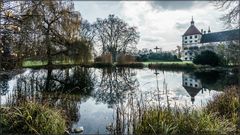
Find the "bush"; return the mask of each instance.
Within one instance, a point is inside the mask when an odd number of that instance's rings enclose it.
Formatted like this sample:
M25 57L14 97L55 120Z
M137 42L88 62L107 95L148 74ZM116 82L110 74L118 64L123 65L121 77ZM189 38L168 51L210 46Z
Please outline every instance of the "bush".
M122 64L132 63L135 62L135 57L131 55L125 54L123 54L119 56L117 60L117 63Z
M1 111L1 118L0 122L2 126L3 132L8 133L16 133L35 134L64 134L66 127L66 120L64 119L59 111L55 109L50 109L49 107L45 106L35 103L25 103L15 107L5 108L1 108L0 113Z
M201 52L201 54L196 56L193 60L193 63L196 64L206 65L215 66L219 66L221 63L221 61L217 54L211 51L207 51L209 50Z

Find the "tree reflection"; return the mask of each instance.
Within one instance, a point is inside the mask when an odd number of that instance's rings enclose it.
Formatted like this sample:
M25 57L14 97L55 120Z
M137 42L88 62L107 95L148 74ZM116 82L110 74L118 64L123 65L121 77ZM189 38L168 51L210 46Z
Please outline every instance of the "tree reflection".
M0 76L0 96L5 95L6 95L7 92L8 94L9 87L8 82L10 79L11 78L7 75L4 75Z
M132 70L134 69L126 68L104 68L106 69L102 69L101 72L99 86L94 94L94 96L97 102L101 102L105 103L109 105L109 107L113 107L113 105L116 105L120 103L123 103L126 98L127 94L135 92L133 91L138 88L139 84L136 77L136 71Z
M66 111L66 114L71 122L78 121L79 118L77 114L78 110L77 104L85 101L89 98L94 86L94 80L93 74L90 69L83 68L79 67L75 67L70 69L55 70L51 69L37 70L30 70L29 73L21 74L16 80L16 85L14 85L13 90L11 95L8 99L8 105L16 105L22 102L29 101L33 101L44 104L47 104L51 106L58 107Z

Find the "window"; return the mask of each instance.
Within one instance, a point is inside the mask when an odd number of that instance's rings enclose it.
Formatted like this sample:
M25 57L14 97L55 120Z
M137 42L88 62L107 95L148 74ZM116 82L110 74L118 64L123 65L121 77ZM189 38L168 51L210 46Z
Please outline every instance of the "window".
M190 36L190 39L192 39L192 36Z
M198 87L197 83L196 85L195 83L195 87Z
M190 86L192 86L192 83L190 83Z
M197 42L197 40L194 41Z
M186 56L185 59L186 60L187 60Z
M191 55L192 55L192 52L188 53Z
M184 54L187 55L187 52Z
M185 84L186 85L187 85L186 81Z
M189 42L192 43L192 41Z
M187 41L184 42L187 43Z
M185 36L185 39L187 39L187 36Z
M197 38L197 35L195 35L195 38Z

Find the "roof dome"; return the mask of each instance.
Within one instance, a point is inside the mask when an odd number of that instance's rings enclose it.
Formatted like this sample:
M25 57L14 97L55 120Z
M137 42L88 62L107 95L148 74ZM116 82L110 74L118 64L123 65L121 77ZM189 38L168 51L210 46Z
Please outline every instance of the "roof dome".
M183 36L185 36L197 34L203 34L195 27L194 23L193 18L192 18L190 27L188 28L186 32L185 32Z

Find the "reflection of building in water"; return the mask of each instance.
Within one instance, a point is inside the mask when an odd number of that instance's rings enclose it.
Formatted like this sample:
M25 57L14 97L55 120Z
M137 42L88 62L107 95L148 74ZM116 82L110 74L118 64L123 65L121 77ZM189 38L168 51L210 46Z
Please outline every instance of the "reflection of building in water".
M192 104L193 102L194 104L195 97L199 92L202 88L202 84L200 79L198 79L193 75L185 73L183 73L182 78L182 85L186 90L191 97Z

